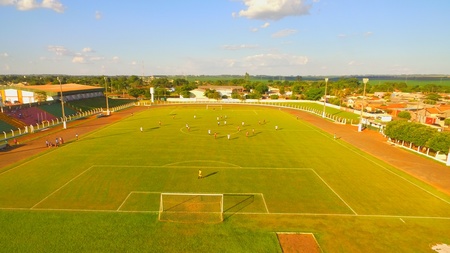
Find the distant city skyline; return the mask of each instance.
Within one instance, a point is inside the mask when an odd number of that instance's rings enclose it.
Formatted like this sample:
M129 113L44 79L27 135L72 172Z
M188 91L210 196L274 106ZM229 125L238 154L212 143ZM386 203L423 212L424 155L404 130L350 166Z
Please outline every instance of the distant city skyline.
M0 0L0 14L2 37L0 41L0 74L105 75L233 75L306 76L385 75L413 75L450 74L450 31L447 26L450 22L450 1L439 0L427 1L405 1L297 0L184 0L85 1L69 0Z

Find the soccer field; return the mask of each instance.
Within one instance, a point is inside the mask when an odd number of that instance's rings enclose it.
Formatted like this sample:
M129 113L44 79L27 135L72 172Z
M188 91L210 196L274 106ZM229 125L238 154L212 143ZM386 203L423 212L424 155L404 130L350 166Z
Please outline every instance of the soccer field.
M276 232L313 233L323 252L430 252L432 245L442 243L450 244L450 197L422 182L320 130L282 110L258 106L228 105L208 108L204 105L172 106L151 107L124 120L105 127L58 148L50 148L38 156L0 170L0 236L3 249L9 252L125 251L174 252L282 252L276 236ZM189 221L171 222L158 220L161 193L223 194L223 221L214 223ZM198 170L202 171L203 178L198 180Z

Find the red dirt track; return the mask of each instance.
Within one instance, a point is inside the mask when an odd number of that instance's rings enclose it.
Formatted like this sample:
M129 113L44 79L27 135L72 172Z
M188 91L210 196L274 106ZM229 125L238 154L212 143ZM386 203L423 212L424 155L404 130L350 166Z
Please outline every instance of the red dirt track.
M358 132L356 126L342 125L334 123L312 114L297 110L283 108L282 110L292 114L333 135L334 133L339 138L335 141L344 141L378 158L423 181L450 195L450 168L444 165L421 156L409 152L401 148L389 145L386 140L380 133L366 129L362 132ZM145 107L134 107L118 112L114 112L110 117L97 118L93 116L89 118L75 121L68 124L68 128L63 130L61 125L47 131L26 135L18 138L19 145L14 146L10 139L9 143L11 146L4 150L0 150L0 173L8 169L7 166L11 165L21 160L38 154L46 149L45 144L46 140L54 141L56 137L62 137L65 141L66 145L74 140L77 133L81 139L85 134L127 117L131 117L133 113L148 109Z

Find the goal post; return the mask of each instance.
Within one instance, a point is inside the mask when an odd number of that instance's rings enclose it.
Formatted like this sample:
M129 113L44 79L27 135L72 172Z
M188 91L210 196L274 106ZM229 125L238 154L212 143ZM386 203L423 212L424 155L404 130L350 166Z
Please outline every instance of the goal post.
M220 104L207 104L206 107L207 110L211 110L211 109L213 110L218 109L222 110L223 108L224 107Z
M224 210L223 206L224 194L192 193L161 193L160 197L159 218L160 221L189 222L201 222L210 223L223 221L223 214Z

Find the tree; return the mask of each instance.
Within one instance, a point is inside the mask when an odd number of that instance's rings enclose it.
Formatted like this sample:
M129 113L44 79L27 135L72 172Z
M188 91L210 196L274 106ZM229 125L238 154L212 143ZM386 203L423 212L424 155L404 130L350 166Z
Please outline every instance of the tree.
M204 93L205 96L212 99L219 99L221 96L219 92L215 90L207 89Z
M435 134L428 140L427 145L432 150L441 152L448 153L450 148L450 133L446 132L435 132Z
M42 91L37 91L34 93L34 97L37 102L45 102L47 100L47 96L46 92Z
M449 126L450 124L450 118L446 118L444 121L444 125Z
M407 111L403 111L399 112L397 116L400 118L410 120L411 118L411 114Z
M131 88L133 89L129 89L128 94L136 99L141 95L143 95L144 91L141 89Z
M268 92L269 88L267 84L265 84L261 83L257 85L254 89L255 90L260 94L266 94L264 93Z
M308 100L319 100L324 94L324 89L320 88L311 88L305 92L305 98Z

